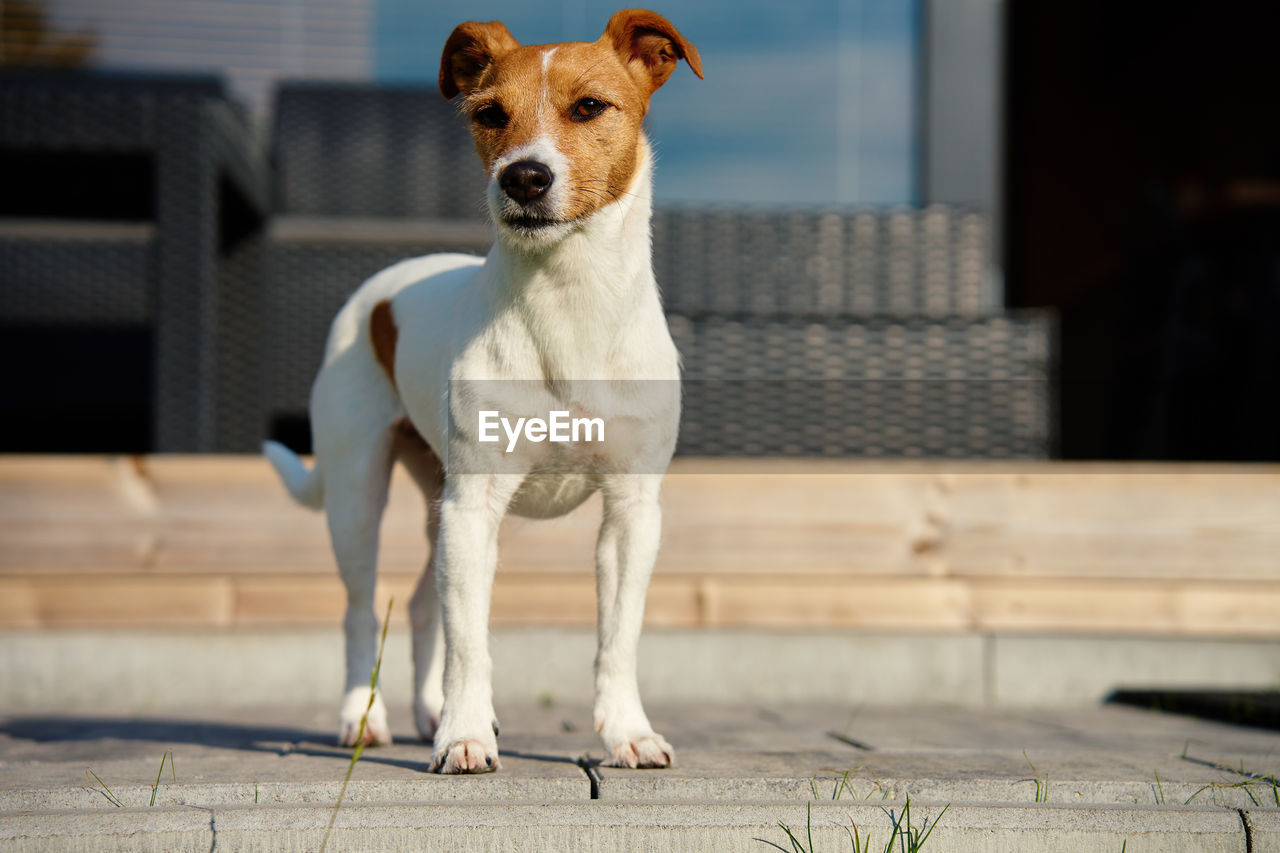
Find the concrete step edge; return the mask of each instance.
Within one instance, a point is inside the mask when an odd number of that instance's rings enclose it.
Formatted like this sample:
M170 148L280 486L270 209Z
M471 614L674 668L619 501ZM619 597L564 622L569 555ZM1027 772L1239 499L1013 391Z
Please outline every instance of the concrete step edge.
M327 849L337 851L444 849L471 851L498 849L672 851L790 849L784 825L800 839L813 838L812 851L850 850L853 826L862 838L883 847L903 807L778 804L618 804L590 802L579 804L511 803L475 805L346 805L338 814ZM937 821L937 833L929 840L936 850L952 853L1017 850L1023 853L1058 851L1189 851L1245 851L1247 820L1257 834L1280 827L1271 814L1245 815L1233 809L1041 806L954 806L942 814L941 807L912 803L912 827L921 830ZM0 846L7 850L134 850L213 849L229 851L256 849L317 850L333 812L329 807L263 806L208 809L195 808L117 809L92 813L9 815L0 817Z
M1032 780L879 779L871 789L872 780L852 778L836 800L837 779L818 779L812 799L803 793L807 779L765 777L747 794L737 785L723 797L702 793L696 798L684 797L659 785L644 797L636 797L628 785L615 793L606 779L597 799L612 804L722 805L747 802L794 806L809 802L832 808L893 807L908 797L920 804L1007 808L1030 807L1215 810L1272 808L1268 791L1252 793L1239 786L1163 782L1161 793L1153 783L1133 781L1093 781L1051 780L1047 800ZM585 773L581 779L501 776L499 790L482 791L471 785L450 786L434 776L419 782L395 780L351 781L344 797L344 807L391 805L493 805L498 802L583 803L591 801L591 780ZM111 785L111 795L126 808L201 808L224 809L263 807L328 808L339 796L342 780L293 782L252 781L162 785L155 791L155 805L151 807L152 787L137 785ZM116 808L101 790L88 785L0 789L0 816L23 813L108 813Z

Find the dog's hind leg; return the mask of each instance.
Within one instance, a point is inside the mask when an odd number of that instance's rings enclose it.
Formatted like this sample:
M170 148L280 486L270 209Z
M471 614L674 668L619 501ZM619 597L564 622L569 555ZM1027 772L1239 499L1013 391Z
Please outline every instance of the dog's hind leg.
M409 603L409 612L412 631L413 681L413 707L415 722L420 735L425 740L431 741L439 724L443 701L443 625L435 582L435 568L441 509L440 504L444 486L444 470L437 455L406 419L401 421L395 441L395 457L405 466L423 493L427 512L426 528L429 552L425 568Z
M338 744L351 747L357 740L362 717L368 708L368 721L363 738L366 744L388 744L391 739L382 697L374 696L370 707L370 679L377 655L378 619L374 607L379 526L386 505L392 464L394 398L369 382L357 383L341 373L348 364L327 365L317 380L312 399L312 421L318 465L323 465L325 509L335 557L348 598L344 624L346 648L345 692L340 712Z
M366 744L383 745L392 742L381 695L376 695L370 708L370 679L376 660L379 624L374 605L379 526L387 498L392 460L390 435L384 435L369 446L360 447L335 459L332 455L325 459L326 494L325 505L334 552L347 595L347 606L344 624L346 648L346 674L344 698L340 712L338 743L344 746L355 746L362 717L368 708L368 720L363 738Z

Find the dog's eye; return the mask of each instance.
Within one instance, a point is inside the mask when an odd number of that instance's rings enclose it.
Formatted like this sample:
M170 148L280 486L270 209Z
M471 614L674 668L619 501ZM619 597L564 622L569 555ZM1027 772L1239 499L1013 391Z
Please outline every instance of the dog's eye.
M510 119L500 105L492 104L477 110L473 115L473 120L477 123L485 127L498 129L506 126Z
M572 119L578 121L584 121L597 117L610 105L595 98L586 97L579 100L574 104L571 114Z

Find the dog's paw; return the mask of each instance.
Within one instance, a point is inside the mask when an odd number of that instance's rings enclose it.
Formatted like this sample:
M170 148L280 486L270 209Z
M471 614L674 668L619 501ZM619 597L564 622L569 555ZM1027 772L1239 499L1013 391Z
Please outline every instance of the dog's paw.
M392 741L385 707L381 695L375 695L372 707L369 703L370 689L366 687L350 690L345 698L340 712L339 727L337 742L341 747L354 747L361 738L360 726L367 709L368 715L362 737L363 743L367 746L379 746L390 745Z
M500 769L496 744L487 744L475 739L463 739L454 741L446 747L435 750L432 757L431 771L445 774L482 773Z
M645 768L665 768L671 766L674 760L674 751L670 744L660 735L650 732L649 734L626 739L614 746L605 745L610 749L610 758L604 762L605 766L634 769Z

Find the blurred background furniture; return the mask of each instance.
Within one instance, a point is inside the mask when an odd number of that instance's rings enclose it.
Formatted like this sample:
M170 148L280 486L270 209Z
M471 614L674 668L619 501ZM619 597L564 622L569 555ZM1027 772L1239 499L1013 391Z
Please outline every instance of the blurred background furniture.
M935 204L926 208L795 210L696 208L659 209L654 216L655 270L684 368L684 405L678 453L705 456L844 456L974 458L1044 458L1052 453L1054 324L1050 312L1004 313L987 277L991 244L987 217L963 208Z
M924 317L806 315L782 317L722 314L670 315L669 325L685 366L683 405L679 453L697 456L782 456L968 458L1044 458L1052 446L1049 370L1054 329L1044 314L1015 315Z
M55 446L57 416L28 422L36 434L23 449L251 451L267 436L308 451L307 401L331 320L348 295L368 276L403 258L439 251L486 253L492 238L484 203L486 180L464 122L434 87L304 82L279 84L266 145L257 144L245 115L229 102L216 80L28 74L5 86L0 144L4 174L19 190L6 196L0 243L6 289L0 319L14 326L10 349L57 349L57 335L80 335L76 347L97 369L51 362L36 381L82 409L68 413L82 431L96 392L105 411L125 395L148 418L145 435L124 420L113 435L90 432L83 447ZM962 207L934 205L922 209L662 207L654 215L655 270L687 378L679 453L703 455L1041 458L1054 451L1054 323L1045 310L1006 315L988 277L992 240L987 216Z
M991 245L989 218L977 211L946 205L933 205L926 208L897 207L886 209L789 209L677 206L658 209L654 222L654 267L669 313L747 313L759 316L812 315L967 315L1000 311L1000 294L991 287L988 273Z
M486 179L465 124L435 86L388 87L362 83L281 83L271 124L273 160L276 167L275 214L270 231L265 281L268 361L273 367L261 380L270 404L258 429L297 447L310 446L307 409L310 387L320 363L331 320L353 290L372 274L404 258L445 250L484 255L491 241L484 199Z
M1053 325L1046 311L1004 317L986 278L991 244L987 217L963 208L790 210L683 206L657 209L654 216L655 270L687 377L679 453L705 455L817 455L1043 457L1051 452ZM355 285L396 260L432 251L486 252L491 239L484 206L485 180L465 124L433 88L310 83L281 85L274 118L277 214L271 228L268 268L268 432L293 446L308 449L307 399L332 317Z
M245 443L226 416L253 396L260 363L256 346L221 347L220 331L235 327L246 341L260 340L259 236L267 213L268 181L265 159L255 145L247 116L229 100L216 78L103 75L52 71L6 71L0 79L0 259L4 297L0 302L4 361L23 365L3 403L8 427L18 433L9 449L198 451Z

